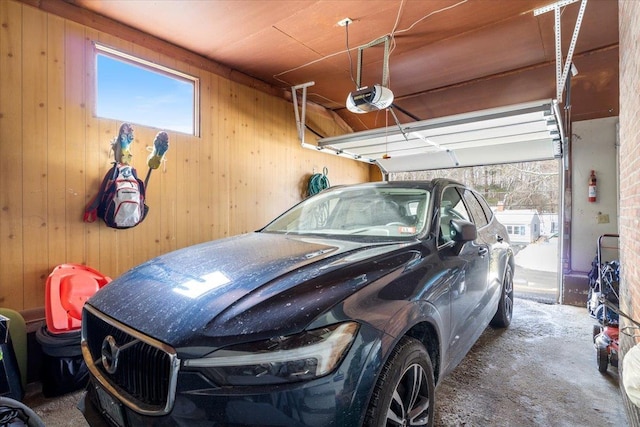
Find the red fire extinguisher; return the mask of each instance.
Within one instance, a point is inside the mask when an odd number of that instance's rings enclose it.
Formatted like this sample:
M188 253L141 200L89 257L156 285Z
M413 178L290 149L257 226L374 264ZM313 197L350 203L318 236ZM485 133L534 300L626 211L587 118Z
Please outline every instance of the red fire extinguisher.
M595 171L591 169L590 179L589 177L588 194L588 201L590 202L594 202L596 201L596 197L597 191Z

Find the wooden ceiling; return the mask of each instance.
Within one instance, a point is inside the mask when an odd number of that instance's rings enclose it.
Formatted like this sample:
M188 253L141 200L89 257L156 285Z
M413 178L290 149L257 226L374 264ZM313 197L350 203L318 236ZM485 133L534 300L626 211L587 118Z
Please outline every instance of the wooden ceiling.
M287 90L296 85L314 81L315 85L309 88L309 100L337 112L355 131L383 127L393 120L382 112L355 114L345 109L346 97L355 87L357 48L388 34L393 35L393 47L389 61L390 86L395 96L394 104L410 113L414 118L398 113L398 118L404 123L478 110L556 97L554 11L534 17L534 9L551 4L553 0L211 0L66 0L67 3L111 19L186 49L273 86ZM574 121L618 115L618 8L616 0L588 0L577 41L573 61L578 71L571 84L571 113ZM383 50L381 46L365 49L362 84L381 84ZM563 58L567 54L580 6L578 1L563 8L561 18ZM336 24L345 17L354 21L345 28ZM351 58L347 53L347 40Z

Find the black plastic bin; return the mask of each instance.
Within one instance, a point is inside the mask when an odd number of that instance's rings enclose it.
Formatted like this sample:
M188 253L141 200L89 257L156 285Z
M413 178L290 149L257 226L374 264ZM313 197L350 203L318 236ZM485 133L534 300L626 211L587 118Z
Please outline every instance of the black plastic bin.
M41 346L43 351L41 372L42 392L45 397L55 397L84 388L90 379L88 369L82 357L80 342L80 331L57 334L51 334L44 324L36 333L36 339Z

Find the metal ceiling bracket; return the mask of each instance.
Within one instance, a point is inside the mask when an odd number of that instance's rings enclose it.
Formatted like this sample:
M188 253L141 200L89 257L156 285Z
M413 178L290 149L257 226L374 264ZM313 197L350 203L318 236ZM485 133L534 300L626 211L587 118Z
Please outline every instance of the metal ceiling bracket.
M579 0L560 0L555 3L544 6L534 10L534 16L537 16L542 14L553 10L557 8L563 7L576 2Z
M446 151L449 156L455 167L458 167L460 164L453 150L446 150Z
M555 42L556 64L556 100L562 100L562 95L569 71L572 65L572 59L579 32L586 7L587 0L582 0L577 18L568 52L563 66L562 56L561 35L561 8L579 0L563 0L553 4L534 10L534 17L552 10L555 12Z
M307 88L314 85L316 83L313 81L298 85L292 87L292 95L294 106L294 110L298 135L298 137L303 145L305 144L306 116L306 108L307 92ZM297 90L299 89L302 89L301 109L298 105Z
M368 48L384 43L383 66L382 75L382 79L381 86L388 87L388 83L389 78L388 74L389 66L389 56L390 36L386 35L373 41L359 47L358 48L357 73L357 78L356 85L359 90L362 86L362 81L361 83L362 75L363 51Z
M306 122L307 88L314 85L316 83L313 81L291 87L296 124L298 136L302 147L313 150L349 158L371 164L375 161L370 158L366 158L356 154L346 153L341 150L305 143ZM301 90L301 101L299 106L297 90Z
M587 0L582 0L573 33L570 45L562 74L558 83L557 88L557 95L556 99L562 99L562 92L564 88L567 77L572 64L572 59L579 32L586 7L587 4ZM558 17L560 14L559 9L556 9L555 13Z

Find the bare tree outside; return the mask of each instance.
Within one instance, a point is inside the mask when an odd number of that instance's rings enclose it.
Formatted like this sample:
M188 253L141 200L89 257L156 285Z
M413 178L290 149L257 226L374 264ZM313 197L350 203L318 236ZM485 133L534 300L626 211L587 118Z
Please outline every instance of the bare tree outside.
M516 264L514 283L516 295L541 301L555 303L558 299L558 244L560 172L559 162L555 160L426 171L395 173L389 175L390 180L427 180L440 177L450 178L466 184L483 194L507 229L514 248ZM515 222L534 217L540 220L538 233L534 235L526 235L521 230L529 231L530 225L523 222L521 226ZM510 216L512 223L505 222L504 216Z
M559 173L557 160L544 161L460 168L413 172L407 172L390 174L390 179L394 181L401 180L428 180L439 177L444 177L456 180L469 185L482 194L492 206L504 205L504 209L535 209L540 213L557 213L559 196Z

